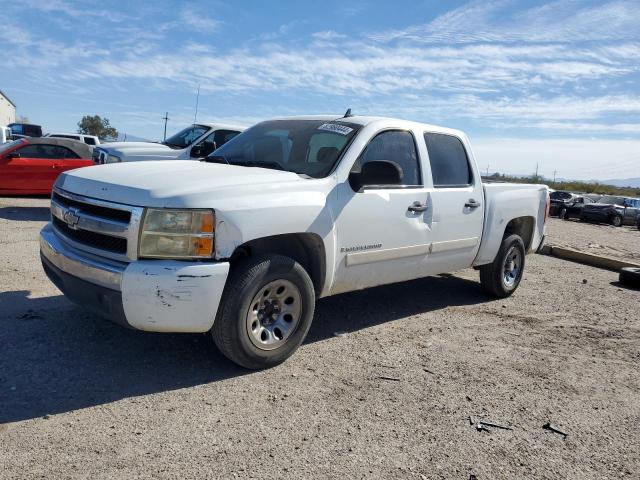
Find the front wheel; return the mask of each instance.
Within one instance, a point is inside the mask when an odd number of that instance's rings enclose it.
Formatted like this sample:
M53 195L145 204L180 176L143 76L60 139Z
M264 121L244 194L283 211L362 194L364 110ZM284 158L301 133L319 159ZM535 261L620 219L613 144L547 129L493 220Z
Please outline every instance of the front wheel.
M517 288L521 280L523 274L525 263L525 249L523 241L519 235L513 234L503 239L501 246L494 260L491 264L484 265L480 267L480 280L482 288L491 295L498 298L504 298L510 296Z
M305 269L291 258L278 255L269 255L247 259L234 266L223 295L212 330L213 339L220 351L232 361L246 368L253 369L267 368L280 364L293 354L304 340L311 325L315 306L315 294L313 284Z
M622 226L623 220L621 216L619 215L613 215L611 219L611 223L614 227L618 227Z
M567 210L566 208L562 208L559 213L558 217L560 218L558 219L567 219Z

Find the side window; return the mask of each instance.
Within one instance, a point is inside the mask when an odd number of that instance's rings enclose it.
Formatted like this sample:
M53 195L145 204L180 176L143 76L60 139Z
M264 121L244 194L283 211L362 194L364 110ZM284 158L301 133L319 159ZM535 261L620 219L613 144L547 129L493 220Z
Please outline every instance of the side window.
M21 157L25 158L44 159L50 159L61 158L57 154L57 147L52 145L38 144L34 144L30 145L27 145L17 150Z
M401 185L408 186L421 186L422 184L417 154L413 136L410 132L402 131L386 131L380 133L371 140L358 159L353 167L360 167L366 163L372 161L384 160L395 162L402 170Z
M424 135L430 162L434 187L459 187L471 185L473 182L473 175L466 152L462 143L457 137L450 135L431 133L425 133Z
M214 134L214 139L217 149L223 145L236 136L241 132L236 131L226 130L217 130Z
M85 137L84 140L85 143L89 145L95 145L95 139L90 137Z

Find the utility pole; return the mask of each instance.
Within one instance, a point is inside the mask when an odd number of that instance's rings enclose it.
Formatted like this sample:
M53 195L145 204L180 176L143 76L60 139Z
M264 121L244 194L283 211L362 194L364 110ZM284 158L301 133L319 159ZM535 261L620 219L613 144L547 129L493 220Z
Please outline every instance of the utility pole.
M198 84L197 94L196 101L194 119L194 124L196 123L198 111L199 94L200 90L200 84Z
M556 181L557 170L554 170L553 175L554 175L553 178L553 182L555 185Z
M167 111L164 118L163 116L164 121L165 119L164 128L164 134L163 141L166 140L167 124L168 118L169 120L168 113Z
M486 172L485 176L488 177L489 173L490 164L488 164L486 168Z
M535 178L537 181L538 177L538 169L539 165L537 162L536 165Z

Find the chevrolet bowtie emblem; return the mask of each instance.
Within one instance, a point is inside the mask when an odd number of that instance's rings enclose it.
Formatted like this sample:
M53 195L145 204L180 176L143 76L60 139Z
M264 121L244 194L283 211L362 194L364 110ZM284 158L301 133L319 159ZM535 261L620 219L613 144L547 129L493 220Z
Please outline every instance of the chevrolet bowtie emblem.
M63 218L65 222L70 228L75 229L80 219L78 215L79 210L77 209L72 208L64 212L63 217Z

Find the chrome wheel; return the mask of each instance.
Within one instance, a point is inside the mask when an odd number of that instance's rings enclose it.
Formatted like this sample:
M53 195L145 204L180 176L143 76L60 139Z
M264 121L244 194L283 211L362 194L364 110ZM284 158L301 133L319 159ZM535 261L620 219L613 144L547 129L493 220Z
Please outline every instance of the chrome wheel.
M287 280L279 279L264 285L253 298L246 316L246 326L249 337L254 346L262 350L273 350L283 345L295 330L300 320L302 311L302 294L295 284Z
M508 251L503 266L503 279L504 285L508 288L513 288L520 276L522 271L523 261L522 255L520 251L516 246L512 246Z

